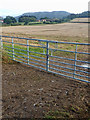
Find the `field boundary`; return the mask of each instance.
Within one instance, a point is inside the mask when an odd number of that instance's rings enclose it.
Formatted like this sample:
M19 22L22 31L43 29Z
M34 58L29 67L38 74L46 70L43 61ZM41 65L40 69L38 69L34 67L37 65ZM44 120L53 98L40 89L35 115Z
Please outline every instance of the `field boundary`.
M90 62L80 59L82 60L79 60L77 59L79 55L84 55L84 57L89 56L90 54L90 53L81 51L78 52L78 46L89 46L90 44L88 43L83 43L65 42L54 41L46 40L37 39L25 38L18 37L6 36L0 36L1 45L1 49L3 49L7 50L9 55L12 60L25 64L25 65L29 65L36 68L44 70L48 72L49 72L60 75L70 78L85 82L90 83L90 81L88 81L90 77L89 76L89 72L90 66L89 68ZM69 46L70 44L70 48L73 45L75 49L73 50L69 50L61 49L60 46L62 45ZM65 56L60 56L63 54L65 54ZM85 64L88 66L83 65L81 64ZM24 41L23 43L21 42ZM70 57L71 55L71 59ZM73 59L72 57L73 55Z

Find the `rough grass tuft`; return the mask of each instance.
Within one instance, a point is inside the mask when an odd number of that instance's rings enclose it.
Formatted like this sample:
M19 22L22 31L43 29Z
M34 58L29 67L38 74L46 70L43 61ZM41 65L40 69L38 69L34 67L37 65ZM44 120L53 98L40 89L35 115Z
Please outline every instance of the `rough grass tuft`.
M7 51L5 50L0 50L1 52L1 57L0 61L2 61L2 63L7 63L11 64L16 63L15 61L11 60L9 56Z

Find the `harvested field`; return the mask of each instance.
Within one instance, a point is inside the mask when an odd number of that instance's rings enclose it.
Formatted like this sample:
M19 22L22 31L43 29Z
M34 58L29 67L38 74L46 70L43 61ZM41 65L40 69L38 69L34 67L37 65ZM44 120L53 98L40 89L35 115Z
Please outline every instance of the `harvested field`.
M76 24L70 23L65 23L61 24L47 25L29 26L14 26L6 27L2 27L3 35L7 35L11 36L9 35L16 36L31 37L35 37L47 39L59 40L59 41L63 40L63 37L67 39L74 37L76 40L76 36L78 38L84 38L82 37L87 38L88 36L88 24L84 23L80 24L82 23L74 23Z
M88 22L89 19L87 18L76 18L72 20L70 21L72 22Z

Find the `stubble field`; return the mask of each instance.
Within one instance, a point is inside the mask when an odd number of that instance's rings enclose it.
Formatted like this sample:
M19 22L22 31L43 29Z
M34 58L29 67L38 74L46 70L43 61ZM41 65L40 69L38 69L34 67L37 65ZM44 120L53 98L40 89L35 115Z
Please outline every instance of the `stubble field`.
M82 42L83 42L87 41L88 42L87 40L88 36L88 24L84 23L74 23L76 24L70 23L65 23L61 24L47 25L28 26L14 26L6 27L2 27L2 34L4 35L24 37L33 37L43 39L56 40L61 41L65 40L69 42L71 39L72 43L75 39L78 40L78 39L82 40ZM83 41L84 39L86 41Z

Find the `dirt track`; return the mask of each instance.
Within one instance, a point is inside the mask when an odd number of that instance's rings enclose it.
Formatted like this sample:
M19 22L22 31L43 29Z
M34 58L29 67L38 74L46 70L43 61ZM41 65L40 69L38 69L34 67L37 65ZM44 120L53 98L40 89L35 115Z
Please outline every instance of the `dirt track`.
M12 118L16 117L21 118L47 118L51 116L62 118L90 118L89 112L90 108L89 97L90 87L88 84L65 78L51 74L35 69L31 67L25 66L21 64L17 63L11 64L4 64L3 62L3 80L2 78L3 86L2 84L3 92L3 118ZM59 113L57 115L55 111L59 111Z

